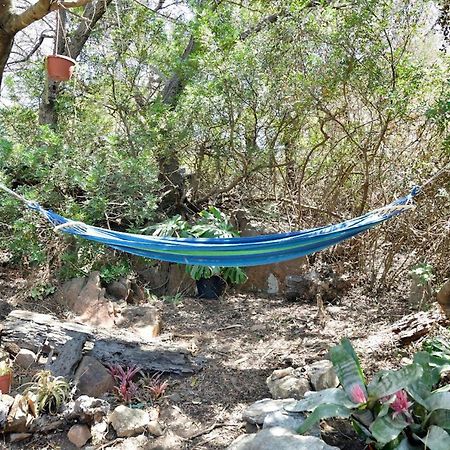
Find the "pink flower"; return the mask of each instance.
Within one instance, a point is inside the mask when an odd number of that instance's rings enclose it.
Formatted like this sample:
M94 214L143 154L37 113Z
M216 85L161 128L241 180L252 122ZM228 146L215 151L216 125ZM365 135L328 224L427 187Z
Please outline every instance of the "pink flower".
M395 398L390 405L390 407L394 410L393 417L394 418L400 414L404 414L409 415L409 411L408 410L412 403L408 401L407 393L403 390L400 390L394 394Z
M359 404L361 403L365 403L367 400L366 392L365 391L360 385L355 384L350 387L349 392L350 399L355 403Z

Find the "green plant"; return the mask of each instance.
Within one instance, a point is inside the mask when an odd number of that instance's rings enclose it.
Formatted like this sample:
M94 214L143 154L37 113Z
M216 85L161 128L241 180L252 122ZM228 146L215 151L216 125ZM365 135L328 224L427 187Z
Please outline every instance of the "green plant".
M12 371L10 364L6 361L1 361L0 364L0 376L4 376L10 374Z
M175 237L216 238L227 238L238 237L239 233L232 225L226 215L214 206L210 206L209 208L200 212L197 219L192 226L180 216L175 216L158 225L146 228L145 231L153 231L153 236L164 237ZM228 283L233 284L243 284L247 279L245 272L241 267L225 267L190 265L186 265L186 271L193 280L207 279L213 276L218 276Z
M56 291L56 287L48 283L41 283L43 284L38 284L31 289L30 291L30 295L33 300L37 300L41 301Z
M33 381L25 386L27 386L24 393L34 405L37 413L47 412L51 414L56 414L60 407L69 399L70 393L70 384L62 376L54 377L50 371L46 370L41 370L33 377Z
M167 295L162 297L162 300L165 302L174 304L178 304L183 300L183 296L182 293L178 293L174 295Z
M368 384L366 381L357 356L350 342L344 338L340 344L330 349L330 356L341 385L339 388L310 393L302 400L285 408L290 411L300 412L309 411L310 414L298 431L302 434L309 430L313 424L323 419L334 417L349 418L357 432L376 448L386 450L415 450L426 448L430 450L450 449L450 391L450 385L437 389L441 374L450 369L450 355L447 343L444 350L441 344L425 347L429 350L415 353L413 363L396 370L378 372Z
M427 263L420 263L412 268L409 273L416 279L421 286L427 286L434 278L432 265Z

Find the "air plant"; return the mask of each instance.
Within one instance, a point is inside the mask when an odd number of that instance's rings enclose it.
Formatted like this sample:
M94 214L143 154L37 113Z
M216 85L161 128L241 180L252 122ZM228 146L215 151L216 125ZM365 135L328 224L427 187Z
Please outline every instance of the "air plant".
M59 409L65 401L69 399L70 393L70 383L62 376L54 377L50 371L46 370L42 370L35 375L32 382L27 384L27 386L23 394L33 401L36 413L47 412L51 414L56 414Z
M138 387L133 381L134 376L141 370L138 366L134 365L125 369L118 364L109 365L108 369L111 374L115 380L117 384L115 388L116 393L121 400L126 403L130 403L136 396L138 391Z

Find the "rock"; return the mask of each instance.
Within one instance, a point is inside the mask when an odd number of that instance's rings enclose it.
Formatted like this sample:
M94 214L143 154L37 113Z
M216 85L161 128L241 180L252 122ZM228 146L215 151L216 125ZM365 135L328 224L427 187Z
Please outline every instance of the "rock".
M32 435L32 433L11 433L10 436L10 443L20 442L24 440L29 439Z
M137 304L145 302L147 297L145 292L143 288L136 283L135 281L131 281L131 289L129 295L127 299L127 302L133 304Z
M330 446L320 439L312 436L303 436L281 427L276 427L263 430L255 434L241 436L232 443L227 450L314 450L339 450L339 447Z
M100 444L106 440L106 436L108 432L108 424L106 420L101 420L103 421L98 422L91 426L91 432L92 442L95 446L96 445Z
M16 356L15 360L15 364L22 368L27 369L33 365L36 361L36 354L30 350L25 349L21 349L17 355Z
M280 410L267 414L263 423L263 429L270 428L279 427L294 431L295 432L303 423L306 419L305 414L301 413L290 413L284 410ZM321 434L320 428L317 424L306 434L320 438Z
M317 391L330 388L334 388L339 385L339 381L336 374L331 361L327 360L321 360L314 363L306 367L306 372L308 376L313 389Z
M290 398L301 399L307 391L311 391L308 379L296 369L291 367L286 369L276 370L267 378L266 383L274 399L283 399Z
M6 422L9 414L10 409L14 402L14 398L11 396L7 394L1 394L0 397L0 429L2 429Z
M77 447L79 448L83 447L86 443L91 437L91 433L89 428L87 425L79 424L74 424L70 429L67 434L68 439Z
M86 395L80 395L75 401L70 403L64 412L64 416L70 419L77 418L83 421L88 422L94 421L99 422L110 413L110 404L106 400L90 397Z
M150 339L159 335L161 328L161 321L158 313L156 309L150 305L142 305L138 306L128 306L122 310L121 317L116 320L117 327L124 328L134 331L139 336L144 339Z
M88 356L84 356L79 365L75 373L75 383L80 394L84 394L93 397L99 397L108 392L112 391L115 384L112 376L109 372L99 361L92 357Z
M437 293L437 301L443 310L443 311L447 318L450 318L450 280L449 278L442 286Z
M151 420L148 424L147 429L150 434L157 437L162 436L164 433L164 431L160 423L156 420Z
M321 281L319 275L316 271L313 270L307 273L299 275L288 275L285 280L286 287L286 291L285 293L287 300L294 301L294 300L313 301L316 297Z
M28 403L26 399L22 395L18 394L14 399L13 403L10 409L6 422L5 431L10 432L14 432L19 433L26 432L27 426L33 417L28 415Z
M148 445L149 441L147 437L140 435L142 436L132 437L124 440L119 444L115 446L114 445L114 450L146 450L149 448Z
M94 326L98 326L106 328L110 328L114 326L114 308L113 303L105 298L105 290L101 286L100 277L99 272L92 272L89 277L73 279L65 283L56 295L56 298L63 302L66 306L79 316L84 322Z
M118 405L110 416L110 421L114 429L119 437L131 437L143 432L146 428L150 421L148 412L138 409L132 409L122 405Z
M107 285L106 290L107 294L108 294L119 300L127 300L130 293L131 287L131 281L123 278L118 281L113 281Z
M295 401L291 397L290 399L276 400L270 399L266 398L268 399L263 399L256 402L251 405L243 412L242 416L244 420L252 424L262 425L266 416L271 413L281 410L287 405Z
M150 440L144 450L179 450L185 448L185 442L180 436L170 431L163 436L154 440Z

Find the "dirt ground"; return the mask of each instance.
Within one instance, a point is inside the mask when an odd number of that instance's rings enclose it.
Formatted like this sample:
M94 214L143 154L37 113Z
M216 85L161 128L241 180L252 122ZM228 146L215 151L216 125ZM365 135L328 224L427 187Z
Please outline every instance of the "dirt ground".
M231 293L221 300L203 300L192 298L158 300L154 302L162 317L162 338L170 340L186 347L203 360L203 369L190 377L168 376L169 387L163 399L159 402L161 418L171 429L180 450L212 450L225 449L238 435L253 430L241 420L242 411L253 402L270 396L265 381L273 370L289 366L302 367L306 364L326 357L328 348L343 337L349 337L360 352L364 367L370 373L381 368L392 367L399 363L402 355L389 352L373 355L364 348L367 336L378 333L410 311L405 293L392 291L382 296L364 293L363 286L354 286L344 297L326 306L326 318L323 324L317 318L316 304L287 302L284 298L235 294ZM34 301L26 294L34 280L21 273L0 271L0 319L4 318L12 307L65 316L65 311L45 301ZM349 428L338 422L323 425L325 440L342 448L356 450L364 448L363 444L356 442ZM58 434L34 440L13 448L52 448L70 449L74 448L65 438L65 433Z

